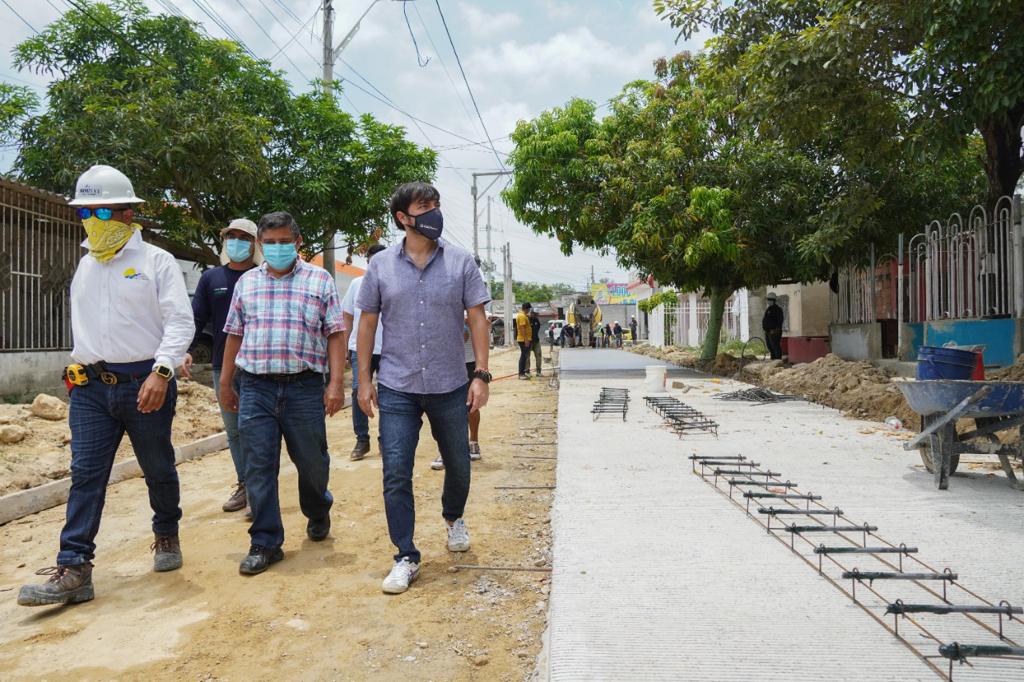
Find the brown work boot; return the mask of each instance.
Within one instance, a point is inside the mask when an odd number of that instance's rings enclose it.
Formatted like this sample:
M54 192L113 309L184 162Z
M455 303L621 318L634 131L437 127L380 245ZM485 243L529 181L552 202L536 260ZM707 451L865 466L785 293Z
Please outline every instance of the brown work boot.
M71 566L58 566L41 569L35 573L39 575L50 575L49 579L44 584L25 585L21 588L18 597L18 604L24 606L35 606L84 602L94 599L94 590L91 578L93 565L89 563Z
M244 509L247 505L247 497L245 487L243 483L238 483L236 488L227 501L223 504L222 509L225 512L234 512Z
M369 441L356 440L357 441L351 453L350 458L351 461L358 461L363 459L370 453L370 445Z
M175 570L181 567L183 563L183 559L178 535L172 535L164 536L156 535L155 540L150 549L155 552L154 559L154 571L159 572L163 572Z

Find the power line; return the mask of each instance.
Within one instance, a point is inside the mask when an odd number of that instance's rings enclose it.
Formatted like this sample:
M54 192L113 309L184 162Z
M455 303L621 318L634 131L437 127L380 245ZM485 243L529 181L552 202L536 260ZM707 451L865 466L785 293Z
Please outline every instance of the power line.
M429 63L430 59L428 56L425 60L421 58L418 44L408 17L407 10L408 2L402 2L403 10L403 15L412 41L416 52L417 62L420 68L426 67Z
M9 4L7 0L0 0L9 10L29 28L37 35L39 34L39 31L15 9Z
M495 148L493 142L487 129L476 100L463 67L445 18L439 0L434 0L436 5L458 66L469 95L488 142L501 169L505 169L504 165Z
M242 0L236 0L236 2L246 15L267 38L274 47L278 47L278 54L282 49L277 45L272 36L266 30L260 22L256 20L246 7ZM284 53L284 57L307 82L311 82L313 80L302 71L288 55Z
M434 42L431 33L418 8L418 5L414 3L413 8L428 38L429 42L441 64L443 70L462 109L471 125L477 124L465 102L464 98L451 75L444 58Z
M280 47L276 53L268 59L272 60L275 58L294 41L296 40L300 33L304 30L315 20L319 13L320 7L318 6L311 17L291 35L291 37Z
M274 0L275 4L279 5L291 18L297 22L302 20L286 5L280 0Z

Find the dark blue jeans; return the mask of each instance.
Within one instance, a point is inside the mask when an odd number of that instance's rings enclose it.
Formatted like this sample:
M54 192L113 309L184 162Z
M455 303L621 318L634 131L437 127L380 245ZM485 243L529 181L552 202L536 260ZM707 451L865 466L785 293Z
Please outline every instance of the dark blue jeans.
M228 446L236 473L238 483L243 485L245 478L245 459L240 443L238 427L238 413L228 411L221 408L220 412L227 436ZM220 407L220 384L221 370L215 368L212 372L215 395ZM237 371L233 381L234 392L239 393L239 384Z
M116 453L123 436L127 432L147 485L150 505L153 511L152 530L157 535L176 535L181 516L179 483L171 437L171 426L177 398L176 381L170 380L163 406L158 411L144 414L137 410L138 392L146 376L129 382L107 385L96 379L71 391L69 420L72 437L71 485L66 511L66 521L60 536L60 551L57 557L57 565L79 565L93 560L96 546L94 540L99 529L109 477ZM107 365L113 370L135 373L129 365Z
M467 384L454 391L443 394L415 394L399 392L378 384L379 427L383 469L383 492L390 539L397 549L396 562L405 556L415 563L420 563L420 553L414 545L415 509L412 480L415 455L422 423L422 415L426 415L445 466L442 499L442 516L450 522L462 517L470 487L470 467L468 436Z
M358 404L358 398L357 394L359 385L357 352L349 350L352 370L352 415L353 429L358 441L366 442L370 441L369 430L369 420ZM380 354L372 354L371 359L370 378L379 370L380 360Z
M246 458L245 482L248 500L253 516L249 532L253 544L269 548L280 547L284 540L278 489L282 435L285 441L289 456L298 470L298 489L301 512L309 519L318 520L327 517L334 500L328 489L330 458L327 447L324 403L324 376L312 374L289 383L281 383L239 370L240 378L239 430L241 446Z

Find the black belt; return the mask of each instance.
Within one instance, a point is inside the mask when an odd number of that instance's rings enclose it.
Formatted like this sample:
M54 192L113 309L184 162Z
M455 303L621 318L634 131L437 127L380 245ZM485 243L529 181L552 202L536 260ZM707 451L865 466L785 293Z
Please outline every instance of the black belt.
M104 384L113 385L121 383L128 383L139 379L148 377L151 371L135 373L123 373L110 371L102 361L91 365L84 366L86 373L89 378L97 380Z
M306 370L297 373L281 374L255 374L241 370L245 373L255 378L280 383L290 383L316 377L323 379L324 374L310 370Z

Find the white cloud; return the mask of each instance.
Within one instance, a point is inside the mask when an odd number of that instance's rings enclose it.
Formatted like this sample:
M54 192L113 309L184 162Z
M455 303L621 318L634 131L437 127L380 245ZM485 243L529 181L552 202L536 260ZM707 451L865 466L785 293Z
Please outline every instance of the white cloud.
M666 55L671 49L659 42L638 46L617 45L595 36L589 28L584 26L555 34L543 42L521 43L511 40L503 42L496 47L485 47L473 53L470 58L472 72L497 77L522 79L534 85L547 83L553 80L577 82L598 74L603 77L640 76L650 75L650 64L656 57Z
M521 22L519 15L509 12L500 12L496 14L489 14L483 10L467 2L462 2L459 6L460 10L470 29L477 38L503 34L519 26Z

